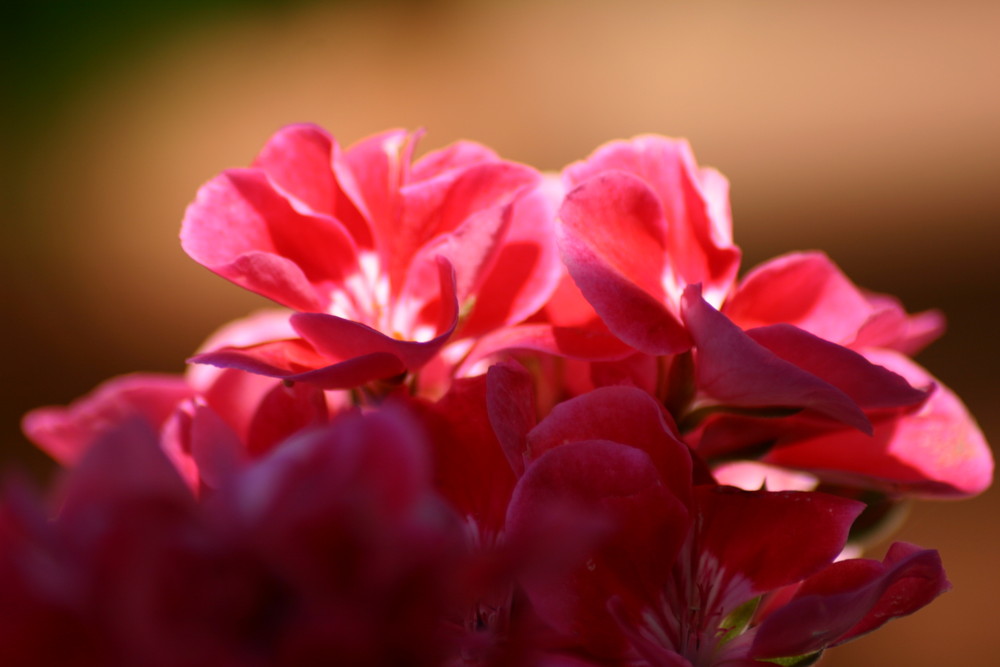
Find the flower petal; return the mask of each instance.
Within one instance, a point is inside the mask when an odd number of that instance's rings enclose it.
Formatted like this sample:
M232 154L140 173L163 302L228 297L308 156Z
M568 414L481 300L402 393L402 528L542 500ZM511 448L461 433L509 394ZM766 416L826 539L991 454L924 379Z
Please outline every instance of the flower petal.
M656 196L638 179L625 173L609 172L587 181L568 194L560 211L561 227L559 242L564 262L579 289L608 327L625 342L648 354L666 354L682 352L690 347L690 339L677 318L667 306L663 284L666 244L663 214Z
M263 171L252 169L234 169L222 173L201 188L194 203L188 207L181 231L182 247L193 259L233 282L291 308L310 311L321 310L328 305L330 288L358 270L357 247L345 228L333 218L299 213L270 183Z
M802 655L834 646L871 631L893 618L913 613L950 588L937 552L897 542L890 549L882 563L864 559L845 560L833 564L804 582L790 602L770 614L757 629L750 654L758 659Z
M639 178L655 193L662 207L667 233L665 246L671 277L669 289L671 299L675 304L686 284L702 283L707 299L714 304L720 304L729 292L738 270L741 252L732 244L731 221L728 198L728 181L714 169L698 169L688 141L644 134L627 141L613 141L599 148L586 160L568 167L563 173L569 184L577 184L602 172L623 171Z
M903 377L883 367L872 363L862 355L847 348L825 340L796 327L786 324L775 324L746 331L749 337L781 358L818 377L844 392L862 409L884 409L916 406L927 398L929 391L913 388Z
M782 359L758 343L701 298L698 286L688 286L682 301L683 317L697 348L696 371L698 389L719 404L744 407L776 407L803 408L856 428L866 433L871 433L871 424L855 402L843 392L824 380Z
M669 415L648 393L634 387L615 386L598 388L581 396L560 403L533 429L527 435L527 454L530 459L536 459L551 449L573 442L592 440L607 440L637 448L649 455L671 492L686 504L690 500L692 473L692 463L689 448L676 436L676 427Z
M569 443L546 452L529 466L515 489L507 514L507 528L511 541L529 540L540 531L564 530L575 522L604 521L608 531L595 550L579 562L554 562L525 577L524 586L539 615L556 630L601 656L618 656L624 651L627 643L607 609L608 600L617 595L630 608L646 608L670 576L671 565L688 532L689 518L684 505L667 490L649 456L638 448L603 441Z
M152 430L158 430L181 401L192 396L193 392L182 376L151 374L131 374L107 380L88 394L65 407L42 407L29 412L22 421L22 428L27 438L63 465L74 465L91 445L105 433L117 425L134 418L144 419Z
M985 490L992 481L994 463L990 448L975 421L958 397L943 385L937 384L927 401L919 410L876 422L873 437L840 431L819 436L772 450L764 460L768 463L810 471L826 479L882 488L891 491L931 497L958 497L975 495ZM914 384L935 384L934 378L916 364L897 352L872 350L867 353L872 360L898 373Z

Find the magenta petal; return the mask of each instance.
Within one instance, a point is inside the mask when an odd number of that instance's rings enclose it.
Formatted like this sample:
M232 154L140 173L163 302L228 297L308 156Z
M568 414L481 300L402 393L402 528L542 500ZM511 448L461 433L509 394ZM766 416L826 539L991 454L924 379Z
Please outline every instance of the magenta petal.
M668 413L647 393L634 387L615 386L600 388L558 404L527 436L527 454L530 459L536 459L547 451L571 442L590 440L608 440L640 449L650 456L670 490L678 498L687 504L691 493L692 463L689 448L676 437L674 424Z
M864 508L862 503L822 493L788 491L784 492L744 491L731 487L697 487L696 493L700 525L699 546L718 561L720 571L749 583L743 598L735 601L737 605L761 593L796 582L817 572L835 559L846 542L851 524Z
M458 304L455 295L455 281L454 272L446 259L438 257L436 263L438 269L439 289L438 335L427 341L411 341L394 338L361 323L322 313L299 313L292 316L290 321L294 329L323 356L335 360L345 360L353 357L378 353L390 354L400 359L407 370L416 370L428 362L444 345L454 331L458 321Z
M618 656L625 648L625 640L606 607L610 599L618 595L631 610L649 607L670 576L672 564L688 532L689 520L685 506L667 490L649 456L639 449L605 441L569 443L550 450L529 466L517 485L508 510L507 529L511 542L539 540L552 531L567 530L577 523L605 521L608 532L595 551L580 562L554 562L525 578L524 586L539 615L555 629L581 643L598 655Z
M525 324L498 330L481 338L473 349L463 367L465 371L480 360L504 351L528 350L567 358L591 361L596 360L612 361L621 359L634 353L633 349L603 327L561 327L544 324Z
M334 364L325 364L319 356L312 352L316 362L303 370L302 366L294 367L287 363L288 349L293 350L292 355L309 349L303 341L284 341L241 349L227 348L197 355L189 359L190 363L207 364L223 368L232 368L293 382L305 382L323 389L347 389L356 387L371 381L393 377L405 372L408 368L395 355L385 352L377 352L366 354Z
M868 433L872 430L871 424L855 402L843 392L824 380L782 359L758 343L701 298L698 286L688 286L682 300L682 314L697 348L697 381L699 390L720 404L744 407L779 407L807 409Z
M913 613L950 588L937 552L897 542L891 548L883 562L859 559L837 562L804 582L790 602L769 615L757 629L751 650L753 657L768 658L803 655L834 646L876 629L893 618Z
M914 406L926 399L928 392L914 388L903 378L890 370L872 363L860 354L849 349L828 341L788 324L777 324L746 331L749 337L781 358L818 377L844 392L862 409L882 409Z
M135 374L117 377L103 383L85 396L78 399L66 407L43 407L30 412L23 418L22 427L26 437L63 465L73 465L97 439L114 426L134 418L143 418L154 431L160 428L180 402L192 395L192 390L182 376L147 374Z
M675 315L665 305L667 297L663 284L665 265L665 224L658 200L648 187L636 178L624 173L612 172L593 178L569 193L560 211L562 226L559 242L563 258L569 272L582 293L613 332L638 350L655 355L682 352L690 347L690 339Z

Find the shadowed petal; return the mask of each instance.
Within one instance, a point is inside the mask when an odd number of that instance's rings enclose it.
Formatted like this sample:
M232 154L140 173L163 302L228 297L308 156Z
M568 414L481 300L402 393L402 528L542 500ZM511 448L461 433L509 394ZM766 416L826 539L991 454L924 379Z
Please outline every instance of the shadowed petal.
M701 298L699 286L688 286L682 301L683 317L697 348L697 381L699 390L721 404L745 407L784 407L808 409L871 434L872 427L865 415L851 398L831 384L783 359L759 344Z
M863 559L846 560L835 563L803 583L789 603L770 614L757 629L751 651L753 657L766 658L802 655L840 644L877 628L893 618L913 613L950 588L937 552L897 542L890 549L883 562Z

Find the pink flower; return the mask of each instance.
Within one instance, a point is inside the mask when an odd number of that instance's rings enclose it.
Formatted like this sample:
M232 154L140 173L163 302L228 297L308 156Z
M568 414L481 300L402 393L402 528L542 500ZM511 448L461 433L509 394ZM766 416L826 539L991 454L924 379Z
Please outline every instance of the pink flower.
M655 355L684 352L692 343L680 319L680 300L686 286L701 283L710 302L719 305L733 287L741 253L732 243L727 181L716 171L697 167L687 142L649 135L604 145L586 160L569 166L563 171L568 190L572 187L561 209L560 247L569 272L584 295L614 334L638 350Z
M252 346L230 347L199 355L194 360L332 388L348 388L418 370L439 355L450 369L468 352L468 343L445 352L446 343L467 340L522 321L543 305L560 277L551 231L552 207L534 169L501 160L486 147L463 141L410 162L417 136L398 130L387 131L342 150L330 135L315 126L300 125L287 127L271 138L251 168L228 170L205 185L187 212L181 234L183 248L197 261L234 282L298 311L289 320L297 336Z

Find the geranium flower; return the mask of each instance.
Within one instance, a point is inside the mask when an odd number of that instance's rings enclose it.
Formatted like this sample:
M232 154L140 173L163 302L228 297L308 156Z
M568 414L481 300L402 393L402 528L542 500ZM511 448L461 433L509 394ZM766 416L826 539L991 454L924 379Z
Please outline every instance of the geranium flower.
M578 440L564 437L529 464L515 491L508 514L508 530L515 536L532 528L535 518L554 506L567 505L608 521L608 538L578 562L561 562L524 578L524 585L539 615L574 645L607 662L676 667L715 667L758 664L756 658L789 658L822 651L923 606L948 587L937 554L907 546L895 546L883 565L869 561L833 562L845 544L851 522L863 508L858 502L814 492L750 492L710 484L693 487L679 476L663 474L684 465L684 450L653 445L647 437L628 445L606 440ZM792 601L762 620L753 616L759 598L804 581ZM574 427L560 421L563 436Z
M181 232L182 246L195 260L236 283L297 311L289 320L298 337L246 347L229 347L199 355L195 361L315 384L325 389L348 388L418 370L440 354L448 368L461 361L469 344L444 352L445 345L520 322L543 305L559 279L560 269L552 235L552 205L538 173L529 167L501 160L489 148L462 141L411 162L417 136L398 130L383 132L343 150L329 134L314 126L298 125L283 129L268 142L250 169L228 170L205 185L187 211Z

